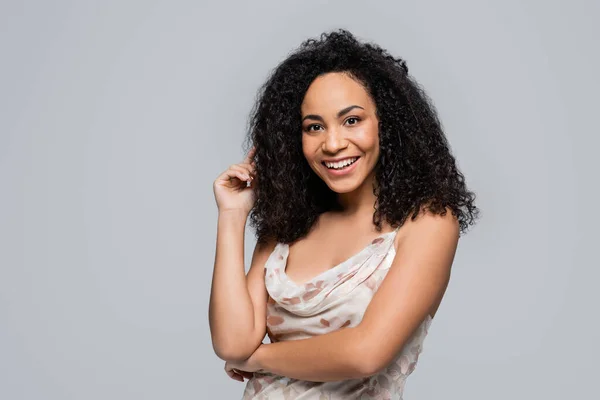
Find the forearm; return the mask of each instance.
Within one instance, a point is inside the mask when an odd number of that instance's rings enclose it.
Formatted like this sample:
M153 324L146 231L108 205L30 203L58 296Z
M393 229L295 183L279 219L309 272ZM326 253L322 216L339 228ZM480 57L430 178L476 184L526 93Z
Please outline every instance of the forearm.
M218 221L215 262L213 273L209 309L209 321L213 346L218 356L225 359L251 351L246 344L245 338L250 338L254 329L254 312L251 298L247 288L244 266L244 235L247 215L242 212L228 212L219 213Z
M340 330L306 339L285 341L261 345L254 354L258 366L265 371L295 379L320 382L335 381L360 378L370 375L370 368L364 361L359 345L362 339L361 331L356 328L345 328Z

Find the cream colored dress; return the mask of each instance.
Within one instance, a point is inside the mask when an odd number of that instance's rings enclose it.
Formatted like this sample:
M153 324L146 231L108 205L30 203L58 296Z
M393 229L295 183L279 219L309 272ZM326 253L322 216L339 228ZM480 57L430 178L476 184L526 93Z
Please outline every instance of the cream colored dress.
M398 229L381 235L358 253L302 285L296 284L286 276L285 269L289 248L288 244L278 243L265 264L265 283L269 298L267 306L267 332L271 342L303 339L359 324L370 301L388 272L395 254L394 239ZM367 378L328 382L313 382L294 379L265 372L256 372L253 378L248 380L243 395L243 400L274 400L303 399L326 400L371 399L401 399L406 380L415 367L432 318L428 315L393 361L376 375Z

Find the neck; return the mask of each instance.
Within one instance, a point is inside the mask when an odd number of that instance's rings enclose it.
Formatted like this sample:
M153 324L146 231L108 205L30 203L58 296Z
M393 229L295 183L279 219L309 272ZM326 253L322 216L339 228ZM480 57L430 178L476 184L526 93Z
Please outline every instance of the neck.
M341 213L348 216L360 214L372 214L374 209L377 198L373 193L373 187L374 177L372 173L358 188L351 192L337 194L338 203L343 207Z

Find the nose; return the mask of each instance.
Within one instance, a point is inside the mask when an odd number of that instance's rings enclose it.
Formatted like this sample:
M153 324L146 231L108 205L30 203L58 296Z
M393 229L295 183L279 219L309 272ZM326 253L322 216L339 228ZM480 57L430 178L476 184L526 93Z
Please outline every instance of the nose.
M335 129L330 129L325 133L325 138L322 144L322 148L323 152L328 153L336 153L341 150L347 147L347 142L345 138L343 133L339 130Z

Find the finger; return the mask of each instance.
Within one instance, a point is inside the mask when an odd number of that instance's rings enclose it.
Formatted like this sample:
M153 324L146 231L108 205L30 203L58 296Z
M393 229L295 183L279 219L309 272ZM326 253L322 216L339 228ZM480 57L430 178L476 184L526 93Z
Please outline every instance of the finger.
M227 363L226 363L224 367L225 370L228 376L233 379L236 380L243 382L243 377L239 374L237 373L235 369L229 367Z
M230 168L218 177L218 181L225 184L229 184L231 186L239 186L243 182L250 180L249 176L246 172L242 172L238 170Z
M247 164L244 164L236 166L235 170L242 172L244 175L248 177L248 179L246 179L246 182L250 181L251 182L255 180L256 176L256 175L253 169L249 168L246 167Z
M249 178L246 179L251 179L251 178L253 174L251 169L246 166L248 164L237 164L233 165L229 168L240 172Z
M255 375L251 372L249 372L241 370L235 369L234 371L238 374L242 376L247 379L249 379L253 377Z
M244 378L240 375L236 373L233 374L233 379L240 381L240 382L244 382Z
M237 165L247 169L251 174L255 174L256 170L255 165L254 163L241 163L239 164L235 164Z
M227 373L229 377L235 380L243 382L243 377L240 375L232 371L228 371Z
M232 165L232 169L239 172L243 174L244 178L244 183L246 187L255 186L256 186L256 174L252 171L254 170L249 170L243 166L248 164L237 164L233 166Z
M253 146L248 153L245 158L243 162L245 163L249 163L252 162L253 158L256 153L256 146Z
M242 178L240 184L241 185L247 187L251 186L252 182L253 182L254 178L246 169L242 168L234 168L234 169Z

